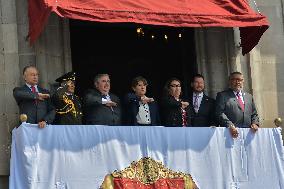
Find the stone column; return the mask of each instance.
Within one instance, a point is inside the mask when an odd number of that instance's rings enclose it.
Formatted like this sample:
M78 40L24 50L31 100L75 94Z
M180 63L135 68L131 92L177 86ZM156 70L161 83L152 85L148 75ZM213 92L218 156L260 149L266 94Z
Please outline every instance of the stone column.
M67 19L63 19L54 14L52 14L47 25L46 25L45 29L38 40L35 44L36 64L40 72L40 82L42 86L50 89L53 84L55 79L64 73L72 70L71 53L70 43L69 22Z
M1 21L0 26L0 47L1 51L0 56L0 175L9 175L10 142L11 144L11 134L10 132L14 126L18 124L18 112L16 103L13 97L12 90L15 86L19 84L19 79L18 75L19 71L18 64L19 66L18 47L17 20L16 15L16 0L10 0L8 1L4 0L0 0L0 17ZM7 177L0 177L0 182L7 183Z
M232 70L236 70L237 68L235 63L234 49L234 43L233 32L232 28L203 28L199 29L196 29L195 35L196 37L196 44L197 60L198 72L204 75L205 79L206 87L206 92L215 99L217 92L224 90L228 87L228 76Z

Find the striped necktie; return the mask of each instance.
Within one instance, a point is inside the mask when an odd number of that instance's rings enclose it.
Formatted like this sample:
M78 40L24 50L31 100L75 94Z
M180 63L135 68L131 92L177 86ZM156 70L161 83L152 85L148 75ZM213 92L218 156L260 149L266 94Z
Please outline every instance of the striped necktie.
M236 94L238 102L242 110L243 112L244 110L244 102L242 101L240 92L236 92L238 93Z
M198 105L198 101L199 95L195 95L194 103L193 106L196 114L197 113L198 113L199 108Z

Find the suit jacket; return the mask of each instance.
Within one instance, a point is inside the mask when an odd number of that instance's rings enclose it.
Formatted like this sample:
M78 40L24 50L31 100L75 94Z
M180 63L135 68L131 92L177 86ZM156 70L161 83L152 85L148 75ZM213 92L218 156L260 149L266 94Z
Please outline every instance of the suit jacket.
M137 96L133 93L128 93L125 99L125 109L126 113L125 117L126 121L126 125L138 125L136 117L139 111L139 105L140 97ZM150 114L151 121L151 125L160 125L160 117L159 115L157 103L155 101L153 102L148 103Z
M52 97L52 101L56 109L56 114L54 124L61 125L81 125L82 123L82 110L81 103L79 97L74 94L70 94L66 93L66 88L62 87L61 87L59 88L58 88L54 95Z
M112 108L102 104L102 98L103 96L98 90L94 89L90 89L86 91L86 92L83 100L84 112L86 124L99 125L121 125L121 111L120 102L119 98L115 95L110 93L110 97L113 102L117 103L117 106L112 107Z
M51 102L50 98L43 101L39 100L37 100L38 96L37 93L32 93L31 89L26 85L25 85L21 87L17 87L13 89L13 94L16 101L19 107L20 113L21 114L26 114L28 118L27 121L29 123L35 124L43 120L50 124L53 122L55 115L55 111L54 107ZM38 86L38 92L41 93L49 94L49 91Z
M191 121L192 126L195 127L206 127L214 125L216 125L215 116L215 100L209 97L203 93L203 96L198 112L196 113L193 108L193 113ZM191 106L193 107L193 95L192 93L189 99Z
M242 92L245 106L244 112L243 112L235 95L233 91L234 90L229 89L224 91L217 94L216 103L216 116L218 120L220 125L224 127L227 127L233 124L237 127L250 127L252 123L259 125L259 119L252 95L248 93Z
M168 95L163 97L161 102L163 123L166 126L182 127L182 115L181 106L182 106L181 102L177 101L173 96ZM193 111L191 105L190 105L185 109L186 111L187 123L187 127L191 125L191 118L193 114Z

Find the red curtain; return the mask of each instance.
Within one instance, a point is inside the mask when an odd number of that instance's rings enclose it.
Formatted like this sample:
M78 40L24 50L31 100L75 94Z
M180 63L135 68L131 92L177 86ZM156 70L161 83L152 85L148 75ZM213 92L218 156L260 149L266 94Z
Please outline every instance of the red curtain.
M119 23L125 22L178 27L240 27L242 49L244 54L248 53L258 42L262 35L269 27L266 17L253 11L249 6L247 0L29 0L29 32L30 42L33 43L41 33L46 22L51 12L56 12L59 16L68 18L100 22Z

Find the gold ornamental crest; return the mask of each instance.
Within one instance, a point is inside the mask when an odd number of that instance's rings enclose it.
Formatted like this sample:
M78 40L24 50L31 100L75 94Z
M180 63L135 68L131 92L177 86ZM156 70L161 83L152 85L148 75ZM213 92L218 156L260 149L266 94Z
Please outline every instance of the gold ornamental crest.
M185 189L198 189L198 188L194 182L190 174L186 174L181 172L176 172L171 170L167 168L160 162L156 161L151 158L147 157L143 157L145 158L142 158L138 161L133 161L130 165L130 166L120 171L115 170L113 173L109 174L105 177L104 181L101 187L101 189L112 189L114 188L113 183L113 178L121 178L137 180L141 182L142 184L147 185L153 184L160 179L183 179L185 183Z

